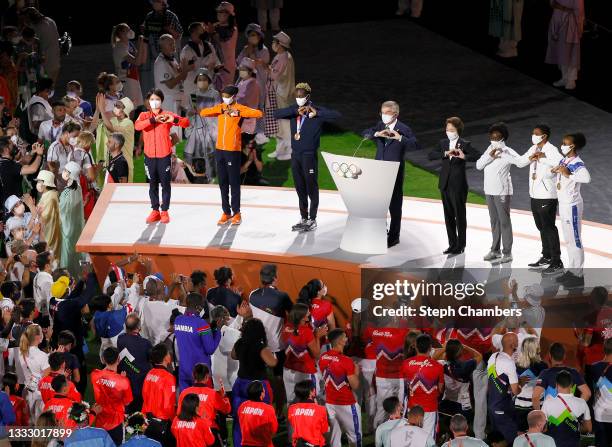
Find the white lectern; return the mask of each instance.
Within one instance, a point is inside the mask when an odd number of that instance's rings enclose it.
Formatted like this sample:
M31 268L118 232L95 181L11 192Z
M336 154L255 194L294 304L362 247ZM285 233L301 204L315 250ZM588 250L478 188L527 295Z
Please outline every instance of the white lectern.
M340 248L346 251L365 254L387 254L387 237L386 230L388 210L400 162L384 161L340 155L322 152L323 157L347 209L349 214L341 242Z

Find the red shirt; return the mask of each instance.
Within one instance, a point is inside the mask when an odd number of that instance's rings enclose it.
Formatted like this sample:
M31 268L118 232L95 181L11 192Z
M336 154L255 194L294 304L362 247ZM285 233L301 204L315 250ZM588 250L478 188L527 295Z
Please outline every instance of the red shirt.
M156 114L150 111L141 112L134 124L135 131L141 131L144 144L144 151L146 156L150 158L164 158L172 153L172 142L170 136L170 129L174 126L185 128L189 126L189 118L181 117L171 112L163 110L159 112L174 116L174 121L167 123L152 122Z
M355 365L351 359L338 351L331 349L320 357L319 366L325 381L325 388L327 403L338 405L353 405L356 401L348 380L348 376L355 374Z
M178 413L180 413L182 402L185 396L189 394L197 394L200 400L199 416L211 421L212 428L219 428L215 420L217 412L227 415L231 410L231 405L229 399L219 391L216 391L210 387L202 385L196 385L187 388L182 391L179 397L178 406Z
M91 380L93 388L95 401L103 408L96 416L96 426L107 430L112 429L123 423L125 414L125 406L129 404L133 399L130 383L127 378L113 371L107 369L99 370L95 369L91 374Z
M444 382L444 369L442 365L428 356L422 355L418 355L404 360L401 372L409 393L409 397L408 406L411 408L417 405L421 406L425 412L430 412L437 411L438 405L439 390L438 385Z
M450 334L447 335L448 338L456 338L463 344L472 348L484 355L492 350L492 329L488 328L473 328L469 329L452 329Z
M15 413L16 417L15 426L22 427L29 426L30 424L29 410L24 399L18 396L10 395L9 397Z
M321 327L327 324L329 315L333 314L333 309L332 304L328 301L318 298L313 299L310 307L311 317L315 328Z
M54 414L57 422L59 426L66 427L68 420L68 414L70 409L74 402L73 400L63 395L56 394L45 404L44 411L51 410Z
M238 412L239 423L242 434L242 445L262 447L273 447L272 439L278 428L278 423L275 412L274 407L263 402L245 401L238 408Z
M294 446L300 438L312 444L319 446L324 446L326 442L323 435L329 430L327 414L325 407L314 403L297 403L288 406L288 420L293 429L293 435L292 440Z
M286 343L287 347L285 350L286 357L284 365L288 369L314 375L316 371L315 359L311 355L308 349L308 344L315 339L312 327L308 324L300 325L298 329L298 335L295 335L293 325L287 324L281 335L282 340Z
M209 421L204 418L197 417L191 421L183 421L175 417L171 426L171 431L175 438L177 447L210 446L214 444L215 440L210 428L211 428Z
M374 329L371 334L373 344L376 354L376 376L382 378L401 378L401 369L404 358L403 354L405 338L408 333L409 329L405 328L382 328L378 329Z
M56 377L59 373L55 372L51 372L49 375L43 378L39 382L39 390L42 396L43 403L47 403L50 399L54 397L56 393L51 386L51 383L54 377ZM66 395L71 399L76 402L81 402L82 398L80 393L77 390L73 382L68 379L68 391Z
M155 367L149 371L145 378L142 391L143 399L143 404L142 411L144 414L151 413L156 417L163 420L172 420L176 414L176 379L168 370L162 367Z

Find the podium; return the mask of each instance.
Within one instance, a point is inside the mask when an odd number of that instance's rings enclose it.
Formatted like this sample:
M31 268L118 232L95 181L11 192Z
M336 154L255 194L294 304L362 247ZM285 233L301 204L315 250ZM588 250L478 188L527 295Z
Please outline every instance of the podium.
M340 245L340 249L350 252L364 254L387 254L387 214L399 167L399 162L385 161L339 155L326 152L322 152L323 157L345 205L349 214Z

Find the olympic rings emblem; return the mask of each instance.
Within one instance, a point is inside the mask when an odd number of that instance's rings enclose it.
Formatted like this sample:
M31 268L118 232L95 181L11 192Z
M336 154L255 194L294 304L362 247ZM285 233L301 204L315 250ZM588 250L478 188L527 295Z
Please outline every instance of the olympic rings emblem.
M331 166L334 173L341 177L347 178L356 179L362 174L362 170L358 166L353 164L333 162Z

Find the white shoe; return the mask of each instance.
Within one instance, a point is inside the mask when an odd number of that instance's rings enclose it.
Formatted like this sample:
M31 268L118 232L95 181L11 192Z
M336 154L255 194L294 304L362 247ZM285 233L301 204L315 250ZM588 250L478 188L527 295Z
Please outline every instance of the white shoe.
M277 158L277 157L279 154L277 150L276 150L272 152L267 155L270 158Z
M566 85L566 80L562 78L552 84L555 87L561 87L565 85Z
M565 90L574 90L576 87L576 82L574 81L567 81L564 86Z
M277 154L276 159L280 161L286 161L291 159L291 153L289 152L285 152L283 153Z
M269 142L271 140L263 133L257 133L255 137L255 140L256 144L261 145L263 145Z

